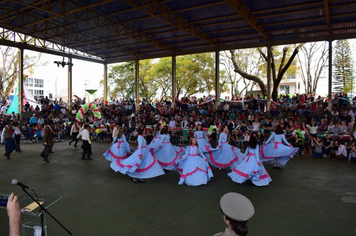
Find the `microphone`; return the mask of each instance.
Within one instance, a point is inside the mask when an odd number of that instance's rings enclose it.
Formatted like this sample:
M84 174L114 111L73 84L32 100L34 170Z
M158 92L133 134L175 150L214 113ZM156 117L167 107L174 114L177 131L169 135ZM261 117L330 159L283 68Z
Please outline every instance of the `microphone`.
M20 182L16 179L13 179L11 182L11 184L21 186L19 187L30 189L28 190L33 190L33 189L24 184Z

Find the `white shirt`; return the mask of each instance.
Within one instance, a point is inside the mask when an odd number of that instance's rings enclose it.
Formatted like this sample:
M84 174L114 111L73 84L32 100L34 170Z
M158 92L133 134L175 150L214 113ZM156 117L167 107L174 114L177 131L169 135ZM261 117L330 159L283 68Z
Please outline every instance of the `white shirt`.
M173 120L172 119L169 123L169 127L171 128L175 128L175 121Z
M340 145L336 153L336 155L342 155L346 157L347 157L347 151L344 145Z
M83 129L77 136L77 138L78 140L81 135L83 141L84 140L85 140L89 142L89 144L91 144L90 135L88 130L87 129Z
M188 124L189 124L187 120L184 120L181 125L182 129L184 129L188 128Z
M113 139L115 139L115 137L117 137L118 132L118 128L115 127L112 134Z

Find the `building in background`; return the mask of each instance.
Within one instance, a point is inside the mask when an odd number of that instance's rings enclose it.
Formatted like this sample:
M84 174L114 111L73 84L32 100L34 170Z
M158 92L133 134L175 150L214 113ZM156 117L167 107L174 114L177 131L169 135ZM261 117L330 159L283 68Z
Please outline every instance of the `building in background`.
M34 97L40 98L48 96L48 98L53 99L55 94L54 95L55 90L54 85L51 81L52 80L46 80L38 78L26 78L26 81L25 79L24 84L30 92Z

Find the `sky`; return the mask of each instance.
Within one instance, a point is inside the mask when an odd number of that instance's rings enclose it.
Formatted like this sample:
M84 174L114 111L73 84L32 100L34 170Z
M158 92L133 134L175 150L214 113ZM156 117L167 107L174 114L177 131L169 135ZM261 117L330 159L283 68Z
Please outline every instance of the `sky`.
M100 84L100 80L102 80L104 75L104 68L103 64L84 61L76 59L73 59L74 66L72 68L73 73L72 77L73 79L72 84L73 82L72 94L80 97L84 97L85 89L98 89L94 97L103 97L103 88ZM48 62L46 66L42 66L36 67L33 74L28 77L44 79L48 85L47 87L55 97L66 97L68 93L68 67L66 66L63 68L56 65L53 61L62 61L62 57L49 54L42 53L41 62ZM318 84L317 94L325 95L328 90L328 86L327 71L325 71L325 77L319 80L319 86ZM355 66L356 64L356 39L349 39L352 50ZM36 55L39 53L25 49L25 54L31 56ZM94 96L90 96L90 100L92 100ZM108 73L109 71L110 65L108 65ZM29 73L25 71L25 75Z

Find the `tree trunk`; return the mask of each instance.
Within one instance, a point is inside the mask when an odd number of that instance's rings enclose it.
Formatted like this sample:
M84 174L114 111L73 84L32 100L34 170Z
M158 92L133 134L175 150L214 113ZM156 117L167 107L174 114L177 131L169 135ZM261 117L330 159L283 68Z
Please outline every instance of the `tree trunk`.
M259 77L251 75L247 73L242 70L241 69L237 63L235 58L234 51L235 50L230 50L231 55L231 59L233 63L235 69L234 71L241 75L243 77L247 79L255 82L256 83L260 86L263 97L266 96L267 92L264 83Z

